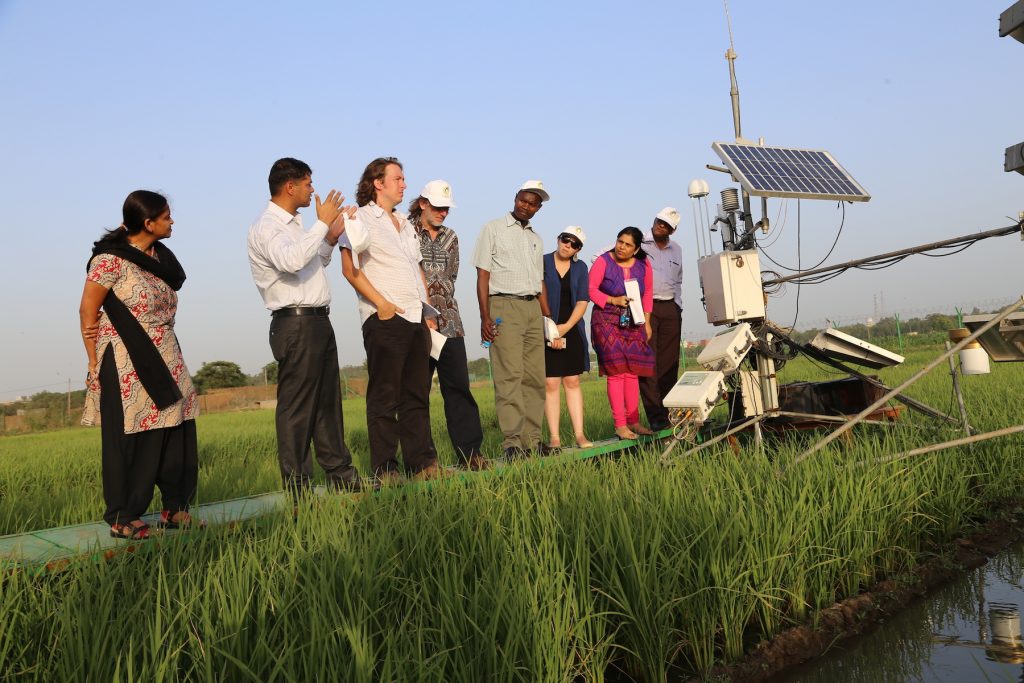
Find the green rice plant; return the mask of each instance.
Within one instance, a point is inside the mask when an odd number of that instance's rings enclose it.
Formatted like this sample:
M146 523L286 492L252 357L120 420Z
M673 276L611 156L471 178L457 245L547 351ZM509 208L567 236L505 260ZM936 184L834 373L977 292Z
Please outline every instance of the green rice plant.
M231 528L167 536L105 561L76 560L58 573L5 572L0 587L0 678L27 680L304 680L541 681L601 680L614 669L648 681L703 671L736 657L752 644L883 577L907 571L1006 498L1018 496L1024 481L1024 439L1013 437L880 465L876 458L958 435L957 429L905 412L899 424L864 428L797 466L792 463L814 436L770 440L759 450L746 440L739 455L725 444L663 464L656 449L601 462L532 467L357 496L330 495L302 500L296 522L287 510ZM96 519L101 512L98 430L79 429L0 439L0 525L11 532ZM200 417L200 499L206 501L278 489L273 413L262 411ZM972 423L981 430L1018 422L1024 417L1013 393L1024 377L1024 367L997 364L990 378L965 378ZM602 382L584 382L588 437L610 436L612 429ZM361 400L345 401L346 438L360 468L366 468L365 427ZM914 397L951 411L949 379L938 371L913 389ZM489 389L478 395L485 423L485 448L495 454L500 444ZM432 429L440 458L453 463L439 404L434 401ZM799 378L824 371L800 359L783 370ZM910 367L882 371L890 385L914 370ZM909 351L918 366L938 351Z

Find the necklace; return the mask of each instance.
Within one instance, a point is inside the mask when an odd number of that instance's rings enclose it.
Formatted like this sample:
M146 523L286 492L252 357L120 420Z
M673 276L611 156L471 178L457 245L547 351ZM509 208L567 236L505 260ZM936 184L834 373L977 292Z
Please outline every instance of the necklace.
M130 240L128 240L129 245L145 254L152 256L153 254L153 248L151 244L150 247L144 249L144 248L136 244Z

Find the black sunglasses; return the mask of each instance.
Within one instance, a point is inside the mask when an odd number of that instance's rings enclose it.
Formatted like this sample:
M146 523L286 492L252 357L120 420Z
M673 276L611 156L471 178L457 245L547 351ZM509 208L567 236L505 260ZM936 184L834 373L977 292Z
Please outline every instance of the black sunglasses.
M559 241L570 246L578 251L582 248L583 244L574 238L568 235L563 235L559 236Z

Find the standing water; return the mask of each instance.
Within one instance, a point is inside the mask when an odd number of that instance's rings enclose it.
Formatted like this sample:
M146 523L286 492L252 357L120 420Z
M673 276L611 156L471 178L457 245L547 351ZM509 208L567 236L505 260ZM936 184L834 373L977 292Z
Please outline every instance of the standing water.
M985 564L910 606L866 635L840 643L823 657L790 670L774 679L774 683L880 683L912 681L954 683L977 681L1024 681L1024 644L1022 640L1021 615L1024 610L1024 545L1015 545Z

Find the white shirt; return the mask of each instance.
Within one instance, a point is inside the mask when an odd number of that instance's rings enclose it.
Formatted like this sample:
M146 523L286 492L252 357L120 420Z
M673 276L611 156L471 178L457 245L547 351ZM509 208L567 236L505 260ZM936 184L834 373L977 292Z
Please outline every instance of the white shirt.
M333 249L324 239L329 227L318 219L308 231L303 229L301 216L293 215L270 200L263 212L250 228L248 236L248 251L252 275L267 308L272 311L287 307L321 307L330 305L331 293L324 268L330 263Z
M356 210L355 221L346 221L346 229L339 241L339 245L352 251L355 265L383 297L405 311L397 315L413 323L421 323L423 318L422 302L427 299L420 263L422 256L415 229L403 213L396 211L392 212L399 222L398 230L383 208L372 202ZM377 312L376 306L357 292L359 313L362 322Z

